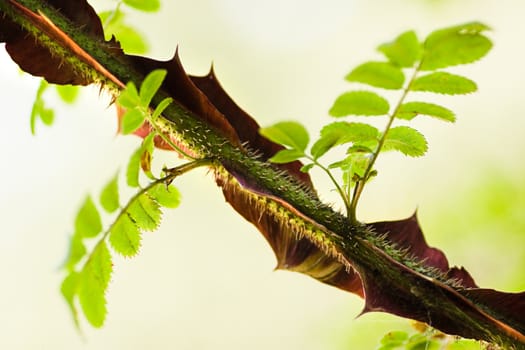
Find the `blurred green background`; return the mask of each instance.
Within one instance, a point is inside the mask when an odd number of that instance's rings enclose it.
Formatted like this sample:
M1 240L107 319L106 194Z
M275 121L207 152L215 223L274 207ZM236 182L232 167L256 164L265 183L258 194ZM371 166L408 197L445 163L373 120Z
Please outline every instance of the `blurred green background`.
M272 271L276 259L261 235L226 205L210 174L199 170L176 181L184 197L180 208L166 213L160 231L144 234L142 252L135 259L114 258L114 272L108 293L109 314L105 326L97 331L84 324L84 336L79 335L58 290L63 276L59 268L65 257L76 211L88 191L96 196L117 169L124 169L129 154L140 143L136 137L116 136L116 116L108 97L93 87L85 89L77 106L63 106L51 92L46 99L57 108L57 120L51 129L38 124L36 138L29 133L29 116L38 80L20 73L4 51L0 55L2 117L0 211L3 223L0 238L0 349L10 349L373 349L386 331L410 328L408 321L387 315L369 314L356 319L364 303L358 298L295 273ZM265 126L283 119L300 120L314 135L329 119L327 111L336 96L350 87L342 78L351 68L366 60L379 58L374 47L408 29L415 29L421 38L434 29L473 20L483 21L494 29L489 35L496 45L487 58L471 66L458 67L456 71L477 81L480 92L465 97L447 97L439 100L458 114L456 125L421 119L414 125L427 136L431 149L426 157L416 160L389 153L378 163L379 177L368 186L361 203L358 217L364 221L406 218L417 208L429 244L443 248L452 264L465 266L481 286L510 291L525 291L525 168L523 161L525 154L525 93L525 51L523 47L525 2L517 0L340 0L316 1L164 0L161 12L155 15L128 11L129 21L144 34L150 45L149 56L168 60L177 45L188 73L205 75L212 61L222 85L239 104ZM315 181L323 198L338 207L337 197L324 177L314 172ZM116 2L100 0L92 3L99 10L112 8ZM164 154L161 162L171 162L173 155Z

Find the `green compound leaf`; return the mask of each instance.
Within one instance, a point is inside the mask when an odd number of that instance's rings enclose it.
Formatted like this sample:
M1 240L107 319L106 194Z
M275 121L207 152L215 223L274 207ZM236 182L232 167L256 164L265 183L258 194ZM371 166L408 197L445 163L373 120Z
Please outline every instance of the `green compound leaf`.
M101 220L100 215L91 197L92 196L87 196L82 206L78 212L75 221L75 233L81 237L88 238L94 237L101 232L102 228L102 224Z
M153 113L152 114L152 120L154 120L160 116L163 112L173 101L173 99L168 97L162 100L155 109Z
M309 142L309 135L305 127L298 122L290 121L286 121L277 123L269 127L259 129L259 133L266 138L276 143L292 148L292 149L304 152Z
M353 91L351 92L347 92L339 96L334 103L329 112L331 116L338 117L342 117L350 115L376 116L387 114L390 108L387 100L375 93L367 91Z
M61 285L61 293L66 301L70 309L76 326L79 327L78 312L74 302L74 299L77 294L78 290L79 283L81 275L75 271L71 271L64 279Z
M300 169L301 172L308 173L315 165L314 163L311 163L303 165Z
M159 89L167 74L167 71L163 69L159 69L151 72L146 76L141 85L139 95L142 107L148 107L152 99Z
M148 12L155 12L159 10L160 8L160 0L124 0L123 2L127 5L141 11Z
M347 81L354 82L358 82L381 88L397 90L402 88L405 80L405 76L400 68L388 62L367 62L360 65L350 72L345 78Z
M420 67L421 70L434 70L455 65L471 63L485 56L492 47L491 41L481 33L489 29L486 25L478 22L473 22L435 31L428 35L424 43L425 54Z
M461 76L445 72L435 72L420 77L414 80L409 89L413 91L419 91L432 92L450 95L463 94L471 93L476 91L477 87L476 83L469 79Z
M141 245L141 234L138 227L131 219L127 213L122 213L112 227L110 231L109 241L116 252L126 257L131 257L137 254Z
M82 240L82 237L77 233L72 236L70 240L69 248L68 257L64 265L65 268L69 271L73 271L77 263L85 256L87 251L85 246Z
M442 106L430 103L420 102L408 102L401 105L396 115L396 118L408 120L411 120L418 115L425 115L429 116L449 122L453 122L456 120L455 115L452 111Z
M387 345L395 347L396 346L402 345L409 337L407 332L401 331L392 331L388 333L381 339L380 343L383 345Z
M301 158L305 156L304 152L299 150L293 149L284 149L286 150L281 150L277 152L274 156L269 159L270 162L279 164L292 162Z
M103 189L100 196L100 202L103 208L109 213L116 211L119 207L119 202L118 179L118 172L106 185Z
M136 224L140 228L146 231L153 231L159 226L161 218L161 212L159 204L154 200L153 200L151 196L146 193L144 193L134 200L130 205L127 211L131 218Z
M79 86L67 85L55 85L55 88L58 94L62 101L68 104L72 104L77 100L80 90Z
M135 85L133 82L128 82L125 89L121 92L117 99L118 104L123 107L128 109L132 109L140 105L141 100L140 99L139 94Z
M127 110L123 116L121 121L121 125L120 129L122 134L126 135L132 133L137 130L141 126L142 126L146 118L145 114L141 109L137 108L133 108Z
M126 178L128 186L133 187L139 187L140 183L139 182L139 176L140 166L142 151L142 147L139 147L133 154L130 158L127 168L126 173Z
M149 195L163 207L175 209L180 205L180 201L181 197L180 193L175 186L171 185L167 185L163 183L159 183L159 184L153 187L147 191Z
M410 67L414 66L415 62L419 60L421 56L422 50L421 44L420 44L416 34L414 31L407 31L398 36L393 42L383 44L378 47L378 50L384 54L388 58L391 63L401 67Z
M373 140L378 140L379 131L374 127L368 124L351 122L335 122L325 126L321 131L321 135L318 141L315 142L311 149L311 153L315 160L323 155L335 146L351 142L361 142Z
M398 126L389 130L386 136L383 146L383 150L396 150L408 156L417 157L424 155L428 148L427 143L423 135L416 130L407 126Z
M112 268L111 256L105 242L101 241L96 247L85 266L82 270L79 282L78 291L79 301L85 316L92 326L98 328L102 326L104 322L107 313L105 293L111 276Z

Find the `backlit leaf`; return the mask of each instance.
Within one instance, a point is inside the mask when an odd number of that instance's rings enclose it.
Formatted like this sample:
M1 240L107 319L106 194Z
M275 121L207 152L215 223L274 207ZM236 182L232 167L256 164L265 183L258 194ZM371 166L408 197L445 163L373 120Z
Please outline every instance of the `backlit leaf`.
M159 10L160 8L160 1L158 0L123 0L123 2L127 5L136 9L139 10L147 12L155 12Z
M347 81L364 83L372 86L387 89L398 89L402 88L405 78L405 77L401 69L387 62L367 62L360 65L350 72L345 78Z
M55 85L55 88L59 96L63 102L70 104L74 103L78 97L80 90L78 86L68 85Z
M64 279L61 285L61 293L66 301L69 307L73 317L76 326L79 326L78 316L78 312L74 302L75 295L76 295L78 290L80 278L80 274L75 271L71 271Z
M120 129L122 134L129 134L137 130L143 124L145 120L145 116L143 111L138 108L133 108L127 110L123 116L121 122L121 127Z
M167 186L163 183L160 183L149 190L148 189L148 194L163 207L170 208L175 208L179 206L180 202L180 197L181 197L180 193L174 185Z
M280 164L292 162L301 158L305 155L303 151L298 150L294 149L285 149L277 152L274 156L269 159L270 162Z
M368 124L351 122L335 122L325 126L321 131L321 135L318 141L316 141L312 147L311 152L312 156L316 159L320 157L333 147L350 142L357 142L373 140L377 140L379 133L376 128Z
M300 169L300 171L306 173L310 171L315 165L314 163L311 163L303 165Z
M445 72L434 72L415 79L410 87L410 90L415 91L419 91L432 92L451 95L460 94L465 94L477 91L477 84L469 79L461 76Z
M146 193L141 195L135 200L130 205L127 212L139 228L148 231L152 231L156 229L160 223L161 217L161 212L159 204L155 201Z
M383 145L383 150L396 150L408 156L417 157L424 155L427 150L427 143L423 135L416 130L407 126L398 126L389 130Z
M304 152L309 142L309 136L307 130L300 123L291 121L277 123L269 127L259 129L259 133L266 138L276 143Z
M142 150L140 161L140 165L143 171L149 178L154 180L155 176L152 174L151 169L152 156L154 149L154 138L156 137L156 133L152 131L143 141L141 147L141 152Z
M422 48L414 31L407 31L398 36L393 42L383 44L378 47L378 50L384 54L392 63L401 67L412 67L421 56Z
M157 92L162 84L167 74L167 71L163 69L159 69L153 71L146 76L141 85L139 94L141 102L141 105L145 107L149 105L153 97Z
M81 234L74 234L70 239L68 257L64 265L64 266L68 271L72 271L77 263L86 255L86 248L82 240Z
M101 241L96 247L82 271L80 277L78 294L81 307L87 319L91 325L98 328L102 326L107 314L105 292L109 282L112 270L112 265L110 253L104 241Z
M334 103L329 112L333 117L341 117L351 115L374 116L387 114L389 110L389 105L387 100L375 93L367 91L353 91L351 92L347 92L339 96Z
M163 112L173 101L173 99L171 98L165 98L157 106L152 114L152 119L154 120L160 116Z
M137 90L135 84L132 82L128 82L125 89L121 92L117 99L118 104L123 107L128 109L132 109L140 105L141 101Z
M126 175L127 182L128 186L133 187L139 187L139 176L141 156L142 152L142 148L140 146L133 154L130 158L127 168Z
M88 237L86 238L94 237L101 232L102 228L102 224L101 220L100 215L90 195L85 200L82 206L78 212L76 217L75 224L75 232L82 237Z
M411 120L418 115L425 115L429 116L446 121L450 122L454 122L456 118L452 111L442 106L430 103L420 102L407 102L400 106L396 118L402 119Z
M113 212L119 208L119 202L118 179L118 172L106 185L103 189L100 196L100 202L103 208L109 213Z
M401 331L392 331L388 333L381 339L380 343L383 345L395 345L395 346L403 344L407 339L408 341L408 336L407 332Z
M420 69L423 70L434 70L454 65L471 63L485 56L492 47L491 41L481 33L489 29L486 25L478 22L474 22L435 31L428 36L424 43L425 52Z
M109 239L110 244L117 252L126 257L131 257L137 254L141 244L141 234L137 226L125 212L124 214L120 216L111 229Z

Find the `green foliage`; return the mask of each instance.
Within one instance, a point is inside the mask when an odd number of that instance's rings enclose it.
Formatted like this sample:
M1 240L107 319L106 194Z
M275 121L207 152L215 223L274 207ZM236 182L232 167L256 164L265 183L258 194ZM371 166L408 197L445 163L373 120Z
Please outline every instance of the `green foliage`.
M384 115L388 113L390 107L388 101L384 98L373 92L367 91L353 91L351 92L347 92L339 96L334 103L329 112L331 116L338 117L342 117L351 115L374 116Z
M123 134L128 134L132 133L142 126L145 120L157 118L168 105L172 102L172 98L166 98L162 100L152 114L150 114L150 104L154 96L157 92L166 76L167 70L154 70L146 76L142 83L139 92L133 82L129 82L119 96L117 100L119 105L126 109L126 111L121 119L120 129Z
M159 10L160 8L160 1L158 0L123 0L123 2L127 5L136 9L139 10L147 12L155 12Z
M327 173L341 196L346 208L350 221L356 222L356 206L366 182L378 173L373 167L381 152L393 150L411 157L421 157L427 152L428 146L424 136L418 131L407 125L394 126L395 122L408 122L420 115L426 115L442 121L455 122L455 113L445 107L425 101L407 101L407 97L414 91L452 95L472 93L477 90L476 83L465 77L440 70L447 67L474 62L484 56L492 46L491 41L482 34L489 28L481 23L473 22L434 31L421 43L414 31L407 31L399 35L392 41L381 45L377 48L385 57L387 61L369 61L357 66L346 75L346 81L367 85L378 90L382 89L400 91L400 98L392 104L377 91L352 90L342 93L335 101L329 111L330 116L339 118L351 116L386 116L386 123L382 132L370 124L343 121L330 123L321 129L319 138L315 140L309 152L306 150L309 138L305 128L298 123L284 122L260 130L262 135L286 147L269 160L276 163L285 163L303 158L309 161L301 170L306 172L317 166ZM320 163L321 157L341 145L347 146L345 155L327 167ZM341 172L342 185L336 181L330 170L337 169Z
M32 109L30 117L30 123L31 133L34 135L36 132L36 121L41 120L43 124L49 126L53 124L54 118L54 111L46 106L45 100L43 99L43 95L49 85L44 79L42 79L38 88L34 103Z
M107 240L115 252L125 257L134 257L140 249L142 232L155 230L159 225L161 220L162 208L176 208L180 202L180 194L171 183L175 177L193 168L190 166L179 171L166 171L164 177L156 178L147 186L141 189L120 209L113 222L106 231L102 232L102 225L101 216L92 198L88 196L80 208L75 221L75 232L71 238L68 258L64 265L68 274L62 282L61 291L63 296L70 308L77 327L79 325L77 305L77 300L85 317L92 326L99 327L103 325L107 313L106 302L106 292L113 268L111 254L106 242ZM149 154L150 162L153 152L153 136L146 138L143 143L130 159L131 166L128 166L127 181L134 187L140 187L140 159L145 153ZM114 213L120 206L118 173L104 186L100 196L100 202L102 209L109 214ZM96 243L91 251L86 250L86 241L95 239ZM149 176L153 176L150 168L148 168Z
M410 334L404 331L393 331L386 333L380 341L380 345L375 349L380 350L461 350L482 350L479 342L472 340L457 339L429 328L427 328L419 333Z

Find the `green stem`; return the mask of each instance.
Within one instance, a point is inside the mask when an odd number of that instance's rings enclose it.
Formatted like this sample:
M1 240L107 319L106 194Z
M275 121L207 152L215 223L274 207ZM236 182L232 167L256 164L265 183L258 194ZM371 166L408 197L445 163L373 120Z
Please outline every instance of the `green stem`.
M402 94L393 111L389 116L388 122L375 150L369 162L362 178L358 180L355 186L350 205L350 219L353 224L357 223L356 216L356 210L359 199L364 189L364 187L370 176L374 165L385 143L387 134L390 129L401 106L404 102L416 77L419 72L422 60L421 60L415 69L410 80L404 89Z

